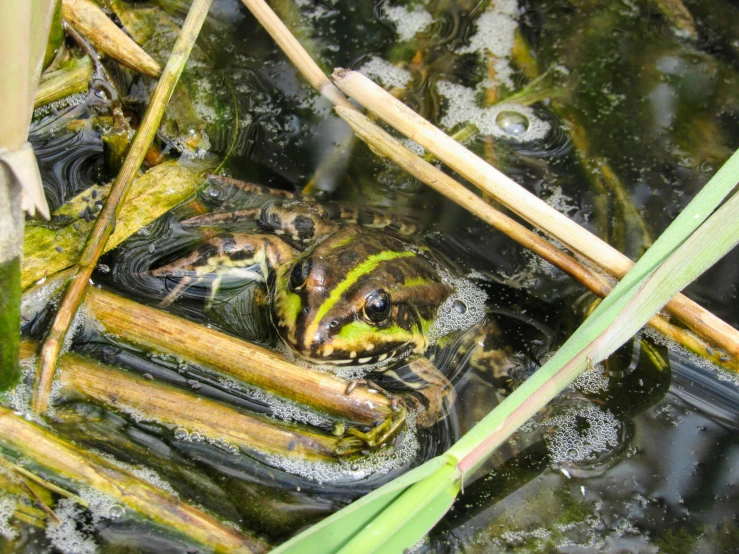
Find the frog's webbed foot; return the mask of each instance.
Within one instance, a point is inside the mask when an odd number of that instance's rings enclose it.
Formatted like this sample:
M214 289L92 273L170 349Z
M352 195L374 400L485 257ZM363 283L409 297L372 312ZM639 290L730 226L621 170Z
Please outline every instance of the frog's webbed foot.
M338 443L337 450L337 454L344 456L357 453L367 453L367 451L375 449L386 443L395 436L405 424L407 411L405 407L402 403L398 403L397 408L389 418L367 432L363 432L355 428L349 428L346 432L345 436Z

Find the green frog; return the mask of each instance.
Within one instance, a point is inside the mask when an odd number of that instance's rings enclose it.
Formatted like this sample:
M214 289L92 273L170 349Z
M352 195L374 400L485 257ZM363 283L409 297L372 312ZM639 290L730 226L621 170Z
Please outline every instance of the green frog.
M412 221L376 210L340 203L322 204L308 198L220 176L209 176L211 183L236 187L250 194L266 194L277 199L262 207L200 215L181 222L184 227L212 227L244 219L255 219L266 233L221 233L211 237L189 254L151 272L153 276L177 282L162 303L170 304L190 286L211 278L211 299L223 275L242 272L258 263L267 286L271 319L278 336L291 353L310 363L323 366L376 366L374 371L381 374L383 386L403 393L397 416L366 432L350 428L346 434L369 447L376 447L395 433L404 420L403 406L417 412L416 426L428 427L447 415L456 398L452 383L423 355L431 345L430 332L440 306L454 291L428 250L412 239L419 227ZM498 341L495 349L496 371L502 375L510 365L510 352Z

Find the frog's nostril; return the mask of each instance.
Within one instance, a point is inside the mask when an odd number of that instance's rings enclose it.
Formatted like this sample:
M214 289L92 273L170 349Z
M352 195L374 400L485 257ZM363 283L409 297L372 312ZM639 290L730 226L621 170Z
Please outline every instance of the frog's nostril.
M330 321L329 326L332 328L334 328L338 326L339 325L339 321L338 319L334 319Z
M308 307L304 307L302 310L302 314L305 316L306 316L310 313L310 309Z

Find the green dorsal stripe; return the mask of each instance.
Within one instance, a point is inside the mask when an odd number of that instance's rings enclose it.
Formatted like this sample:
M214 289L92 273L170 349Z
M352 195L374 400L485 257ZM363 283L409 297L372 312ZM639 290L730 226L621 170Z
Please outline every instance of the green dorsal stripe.
M374 270L379 264L388 261L399 258L415 256L416 253L409 251L384 251L370 256L346 274L346 278L335 287L331 292L329 296L317 310L313 320L306 330L305 336L305 340L307 344L311 342L321 320L329 311L341 298L342 296L358 279Z

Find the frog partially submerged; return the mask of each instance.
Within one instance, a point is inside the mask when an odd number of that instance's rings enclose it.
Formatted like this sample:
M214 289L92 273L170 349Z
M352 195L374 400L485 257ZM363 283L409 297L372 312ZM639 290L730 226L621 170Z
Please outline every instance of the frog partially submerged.
M439 268L426 249L417 245L410 237L418 229L414 223L378 211L337 203L321 204L289 193L221 177L210 176L211 182L236 187L251 193L269 194L280 199L263 207L201 215L182 222L184 226L212 226L244 219L256 219L261 227L274 233L222 233L210 238L191 253L151 272L154 277L177 278L176 284L162 303L169 304L188 287L214 276L211 297L224 274L237 274L258 263L268 285L271 320L280 339L291 352L312 364L340 366L368 366L381 364L382 383L391 383L394 390L400 389L405 405L418 412L416 424L425 428L445 417L455 400L454 388L448 379L424 355L430 344L430 331L440 306L455 290L442 278ZM366 433L351 428L347 433L370 446L378 445L395 431L402 421L392 418ZM503 347L500 365L510 358Z

